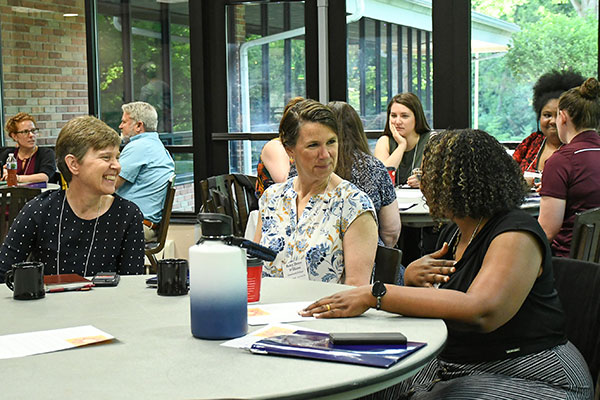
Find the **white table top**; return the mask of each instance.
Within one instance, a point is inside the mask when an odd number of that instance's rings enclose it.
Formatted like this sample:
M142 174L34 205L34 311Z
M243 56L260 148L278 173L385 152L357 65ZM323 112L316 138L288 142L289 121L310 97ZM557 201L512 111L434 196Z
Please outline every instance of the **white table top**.
M2 314L1 335L84 325L92 325L115 336L116 342L51 353L1 361L0 387L4 398L84 399L129 399L250 398L354 398L394 384L413 374L442 349L448 333L442 320L404 317L381 311L371 310L357 318L307 321L293 324L308 328L326 331L401 331L412 341L426 341L428 345L388 369L292 358L254 355L244 350L220 346L221 341L198 340L190 334L189 296L166 297L158 296L154 289L146 288L143 277L124 276L117 288L95 288L88 292L72 292L49 294L44 299L28 301L13 301L11 291L4 285L0 285L0 299ZM268 278L263 280L261 303L314 300L345 288L344 286L317 282ZM260 328L252 326L250 331Z
M401 222L403 226L422 227L433 226L433 221L430 215L422 193L420 189L406 188L401 188L397 187L395 190L399 207L399 211L401 218ZM524 210L535 216L539 215L539 196L531 192L529 201L527 201L520 207Z

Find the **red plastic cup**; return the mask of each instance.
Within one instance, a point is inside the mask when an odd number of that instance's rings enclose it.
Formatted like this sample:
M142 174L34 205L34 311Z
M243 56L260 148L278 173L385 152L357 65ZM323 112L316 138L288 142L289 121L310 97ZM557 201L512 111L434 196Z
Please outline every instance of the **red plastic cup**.
M258 302L260 299L260 294L262 271L262 261L258 259L254 258L247 258L247 296L248 302Z
M396 168L392 167L387 167L387 170L394 186L396 185Z

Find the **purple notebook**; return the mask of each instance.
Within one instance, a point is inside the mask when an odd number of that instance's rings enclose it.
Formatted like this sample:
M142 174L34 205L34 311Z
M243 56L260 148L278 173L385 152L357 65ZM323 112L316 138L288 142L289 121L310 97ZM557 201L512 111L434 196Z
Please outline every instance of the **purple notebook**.
M250 351L257 354L265 354L306 358L387 368L393 365L403 358L426 346L426 343L409 341L406 345L390 344L364 345L334 345L330 343L328 333L311 332L298 330L292 334L276 336L258 341L251 346Z

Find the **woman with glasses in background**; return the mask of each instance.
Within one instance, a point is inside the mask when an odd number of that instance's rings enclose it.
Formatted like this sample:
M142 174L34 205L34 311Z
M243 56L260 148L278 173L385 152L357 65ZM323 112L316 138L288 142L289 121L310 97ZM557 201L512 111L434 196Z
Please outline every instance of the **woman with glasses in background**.
M7 177L7 172L5 164L9 154L12 152L17 160L17 182L22 183L27 183L48 182L49 178L53 177L56 171L55 156L52 149L43 147L37 147L36 140L38 130L34 116L21 112L10 118L6 123L5 128L6 135L17 143L14 148L6 148L0 155L0 162L4 166L3 171L2 180L5 181Z

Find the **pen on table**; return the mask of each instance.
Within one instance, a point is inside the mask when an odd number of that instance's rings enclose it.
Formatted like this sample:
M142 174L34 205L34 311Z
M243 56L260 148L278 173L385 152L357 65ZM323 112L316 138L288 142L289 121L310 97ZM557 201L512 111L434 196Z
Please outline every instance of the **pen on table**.
M409 206L405 208L401 209L401 211L404 211L408 210L413 207L417 205L417 203L414 203Z

